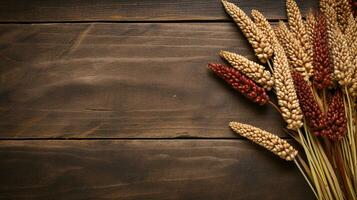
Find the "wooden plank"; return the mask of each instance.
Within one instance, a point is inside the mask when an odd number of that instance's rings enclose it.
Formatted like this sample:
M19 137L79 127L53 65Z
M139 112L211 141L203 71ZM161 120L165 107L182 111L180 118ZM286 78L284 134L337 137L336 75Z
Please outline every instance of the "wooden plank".
M0 187L1 199L121 199L229 199L255 200L259 199L272 200L287 199L291 200L314 199L308 187L303 178L291 162L283 161L258 147L245 141L236 141L178 140L114 141L107 140L91 141L82 140L72 141L38 141L0 141ZM274 188L279 190L274 192Z
M219 0L197 0L193 1L189 0L125 0L118 1L110 0L99 0L95 1L79 0L71 0L63 1L49 0L45 1L37 0L30 1L22 0L2 0L0 3L0 22L28 22L83 21L154 21L187 20L229 20L229 18L225 13ZM247 1L239 1L240 8L249 13L251 9L257 9L261 11L270 19L286 19L285 10L285 0L251 0ZM311 7L317 8L317 0L296 0L304 13ZM238 3L238 0L234 0L231 2Z
M230 131L227 125L230 121L235 120L252 124L284 136L281 129L284 125L279 114L268 105L261 107L250 103L207 70L207 62L223 62L216 54L221 49L234 51L252 58L252 51L239 31L232 23L182 24L153 23L145 24L104 24L52 24L30 25L0 25L0 138L52 138L56 137L69 138L138 138L211 137L236 138L235 134Z

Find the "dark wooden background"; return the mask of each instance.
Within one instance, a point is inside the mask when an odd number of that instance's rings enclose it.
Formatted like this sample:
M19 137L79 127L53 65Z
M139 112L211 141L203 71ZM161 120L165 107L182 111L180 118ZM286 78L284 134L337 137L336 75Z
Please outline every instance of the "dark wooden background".
M238 199L245 200L268 199L313 199L309 188L292 163L285 162L234 134L227 126L227 122L235 120L252 124L276 133L290 140L281 130L283 126L279 115L269 106L259 107L253 105L237 94L209 72L206 67L207 62L222 62L216 54L221 49L234 51L254 59L252 52L245 39L226 14L218 0L102 0L33 1L19 0L1 0L0 5L0 199L218 199ZM258 9L273 22L286 19L284 0L243 0L238 3L245 10ZM299 4L304 13L311 7L316 8L316 1L298 0Z

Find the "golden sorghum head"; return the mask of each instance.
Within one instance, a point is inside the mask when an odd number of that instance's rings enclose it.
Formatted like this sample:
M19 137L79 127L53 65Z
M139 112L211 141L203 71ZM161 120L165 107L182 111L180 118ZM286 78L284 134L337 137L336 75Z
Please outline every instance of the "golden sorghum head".
M350 95L354 98L357 98L357 75L355 75L353 79L354 81L349 89L349 91ZM357 101L355 101L356 102L357 104Z
M353 56L352 59L352 65L354 73L352 77L351 84L350 88L349 89L350 94L355 98L357 103L357 40L356 40L352 43L350 54L351 52Z
M356 40L357 42L357 23L356 19L352 16L350 16L349 20L348 18L348 23L346 28L345 30L345 34L347 38L347 41L351 44L353 44ZM355 53L357 53L356 51Z
M332 39L332 30L339 29L339 26L337 20L337 16L336 12L333 7L328 4L326 4L322 10L322 12L325 16L326 17L327 29L329 41L330 44Z
M287 141L278 137L278 136L258 128L247 124L244 124L236 122L230 122L229 125L233 131L261 146L262 146L273 153L277 155L281 158L287 161L291 161L295 159L295 157L298 153L298 151L291 146Z
M332 49L331 54L332 52L332 60L334 68L334 77L337 82L341 85L345 85L349 86L351 84L354 71L353 60L350 50L350 45L349 45L345 35L338 29L337 30L333 30L332 35L331 47Z
M316 24L316 20L312 10L310 9L307 14L305 24L306 29L308 37L309 46L313 47L313 42L314 29Z
M335 0L335 4L336 3L334 8L336 12L337 16L337 19L340 29L344 32L348 24L348 21L351 15L353 18L353 15L351 7L349 2L347 1L349 0Z
M296 130L302 126L302 121L303 115L299 103L290 70L288 61L284 51L280 44L276 44L274 48L275 55L273 60L274 70L274 80L276 93L278 100L278 104L279 104L283 119L286 121L288 129Z
M285 22L280 22L278 26L275 30L275 32L280 43L283 47L287 56L289 57L289 63L293 69L297 71L302 74L305 80L308 81L310 76L311 76L313 65L312 67L312 62L307 54L304 50L299 41L293 36L284 23Z
M274 42L277 42L277 39L275 35L274 31L272 27L269 23L268 21L263 14L258 11L253 9L251 12L251 14L256 25L266 36L271 44L272 46Z
M231 52L225 51L220 51L219 55L226 60L235 68L261 86L266 89L269 90L273 87L274 83L273 77L272 77L270 72L267 70L265 70L265 67L248 59L243 56Z
M323 12L325 12L327 8L328 7L332 7L333 9L336 5L336 0L320 0L319 2L320 10Z
M352 77L351 83L351 87L349 89L350 92L353 97L357 97L357 23L356 19L352 16L351 15L348 21L348 24L345 31L345 35L347 40L350 45L351 43L350 52L352 65L351 66L354 73Z
M268 39L260 30L248 16L238 7L232 3L229 2L225 0L221 0L228 14L230 15L240 28L242 32L248 40L249 42L252 46L257 56L262 63L266 63L271 56L273 55L273 51Z
M300 44L303 51L305 52L306 56L307 62L312 63L313 59L313 50L312 43L309 42L309 36L304 23L299 9L295 1L293 0L287 0L286 4L287 10L288 19L289 27L293 36L298 40ZM306 69L308 74L311 75L313 69L311 64L311 67L307 68Z

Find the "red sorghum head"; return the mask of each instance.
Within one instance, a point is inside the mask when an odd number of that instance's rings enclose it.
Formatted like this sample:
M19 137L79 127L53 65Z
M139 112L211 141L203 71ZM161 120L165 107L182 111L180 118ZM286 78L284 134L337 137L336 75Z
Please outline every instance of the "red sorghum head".
M317 103L311 90L311 88L300 73L295 71L292 72L292 77L294 81L294 84L299 102L301 108L306 121L313 130L319 130L324 128L325 124L326 124L324 115Z
M314 69L313 78L313 82L314 86L318 89L323 89L328 87L332 85L332 73L333 71L329 56L328 37L326 21L324 14L320 13L316 18L316 24L314 29L313 42L313 51L314 49L313 58L313 65Z
M325 129L324 129L318 133L321 135L327 137L332 140L338 140L343 138L346 132L347 126L347 122L345 114L345 110L343 100L342 92L338 90L338 92L337 90L332 98L332 99L328 109L327 116L327 120L326 118L327 123Z
M208 64L208 67L217 75L223 79L228 83L236 90L252 101L260 105L264 105L268 102L269 98L264 89L242 74L237 70L233 68L219 64Z
M356 17L357 15L357 0L349 0L350 6L351 4L351 9L353 13L354 17Z

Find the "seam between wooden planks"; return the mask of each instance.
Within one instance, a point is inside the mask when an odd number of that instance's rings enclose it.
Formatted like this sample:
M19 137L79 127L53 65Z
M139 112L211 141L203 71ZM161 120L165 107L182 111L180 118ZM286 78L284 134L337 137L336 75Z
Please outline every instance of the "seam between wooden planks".
M59 140L57 141L68 140L111 140L115 141L136 140L150 141L151 140L155 141L162 140L176 140L178 141L183 140L181 141L187 140L185 141L192 140L218 140L222 141L229 140L235 140L250 141L245 138L241 137L212 137L182 137L162 138L157 137L145 138L129 138L111 137L95 138L97 137L87 138L79 138L73 137L63 138L57 137L59 138L33 138L29 137L27 138L0 138L0 141L24 141L29 140L50 141L54 141ZM280 138L288 140L292 140L294 139L288 136L285 136Z
M233 23L233 21L229 19L206 20L198 20L192 19L194 20L149 20L145 21L135 20L120 21L110 20L84 20L74 21L70 20L50 21L0 21L0 24L56 24L67 23L80 24L101 23L220 23L218 22L225 23ZM287 19L268 19L269 22L287 21Z

